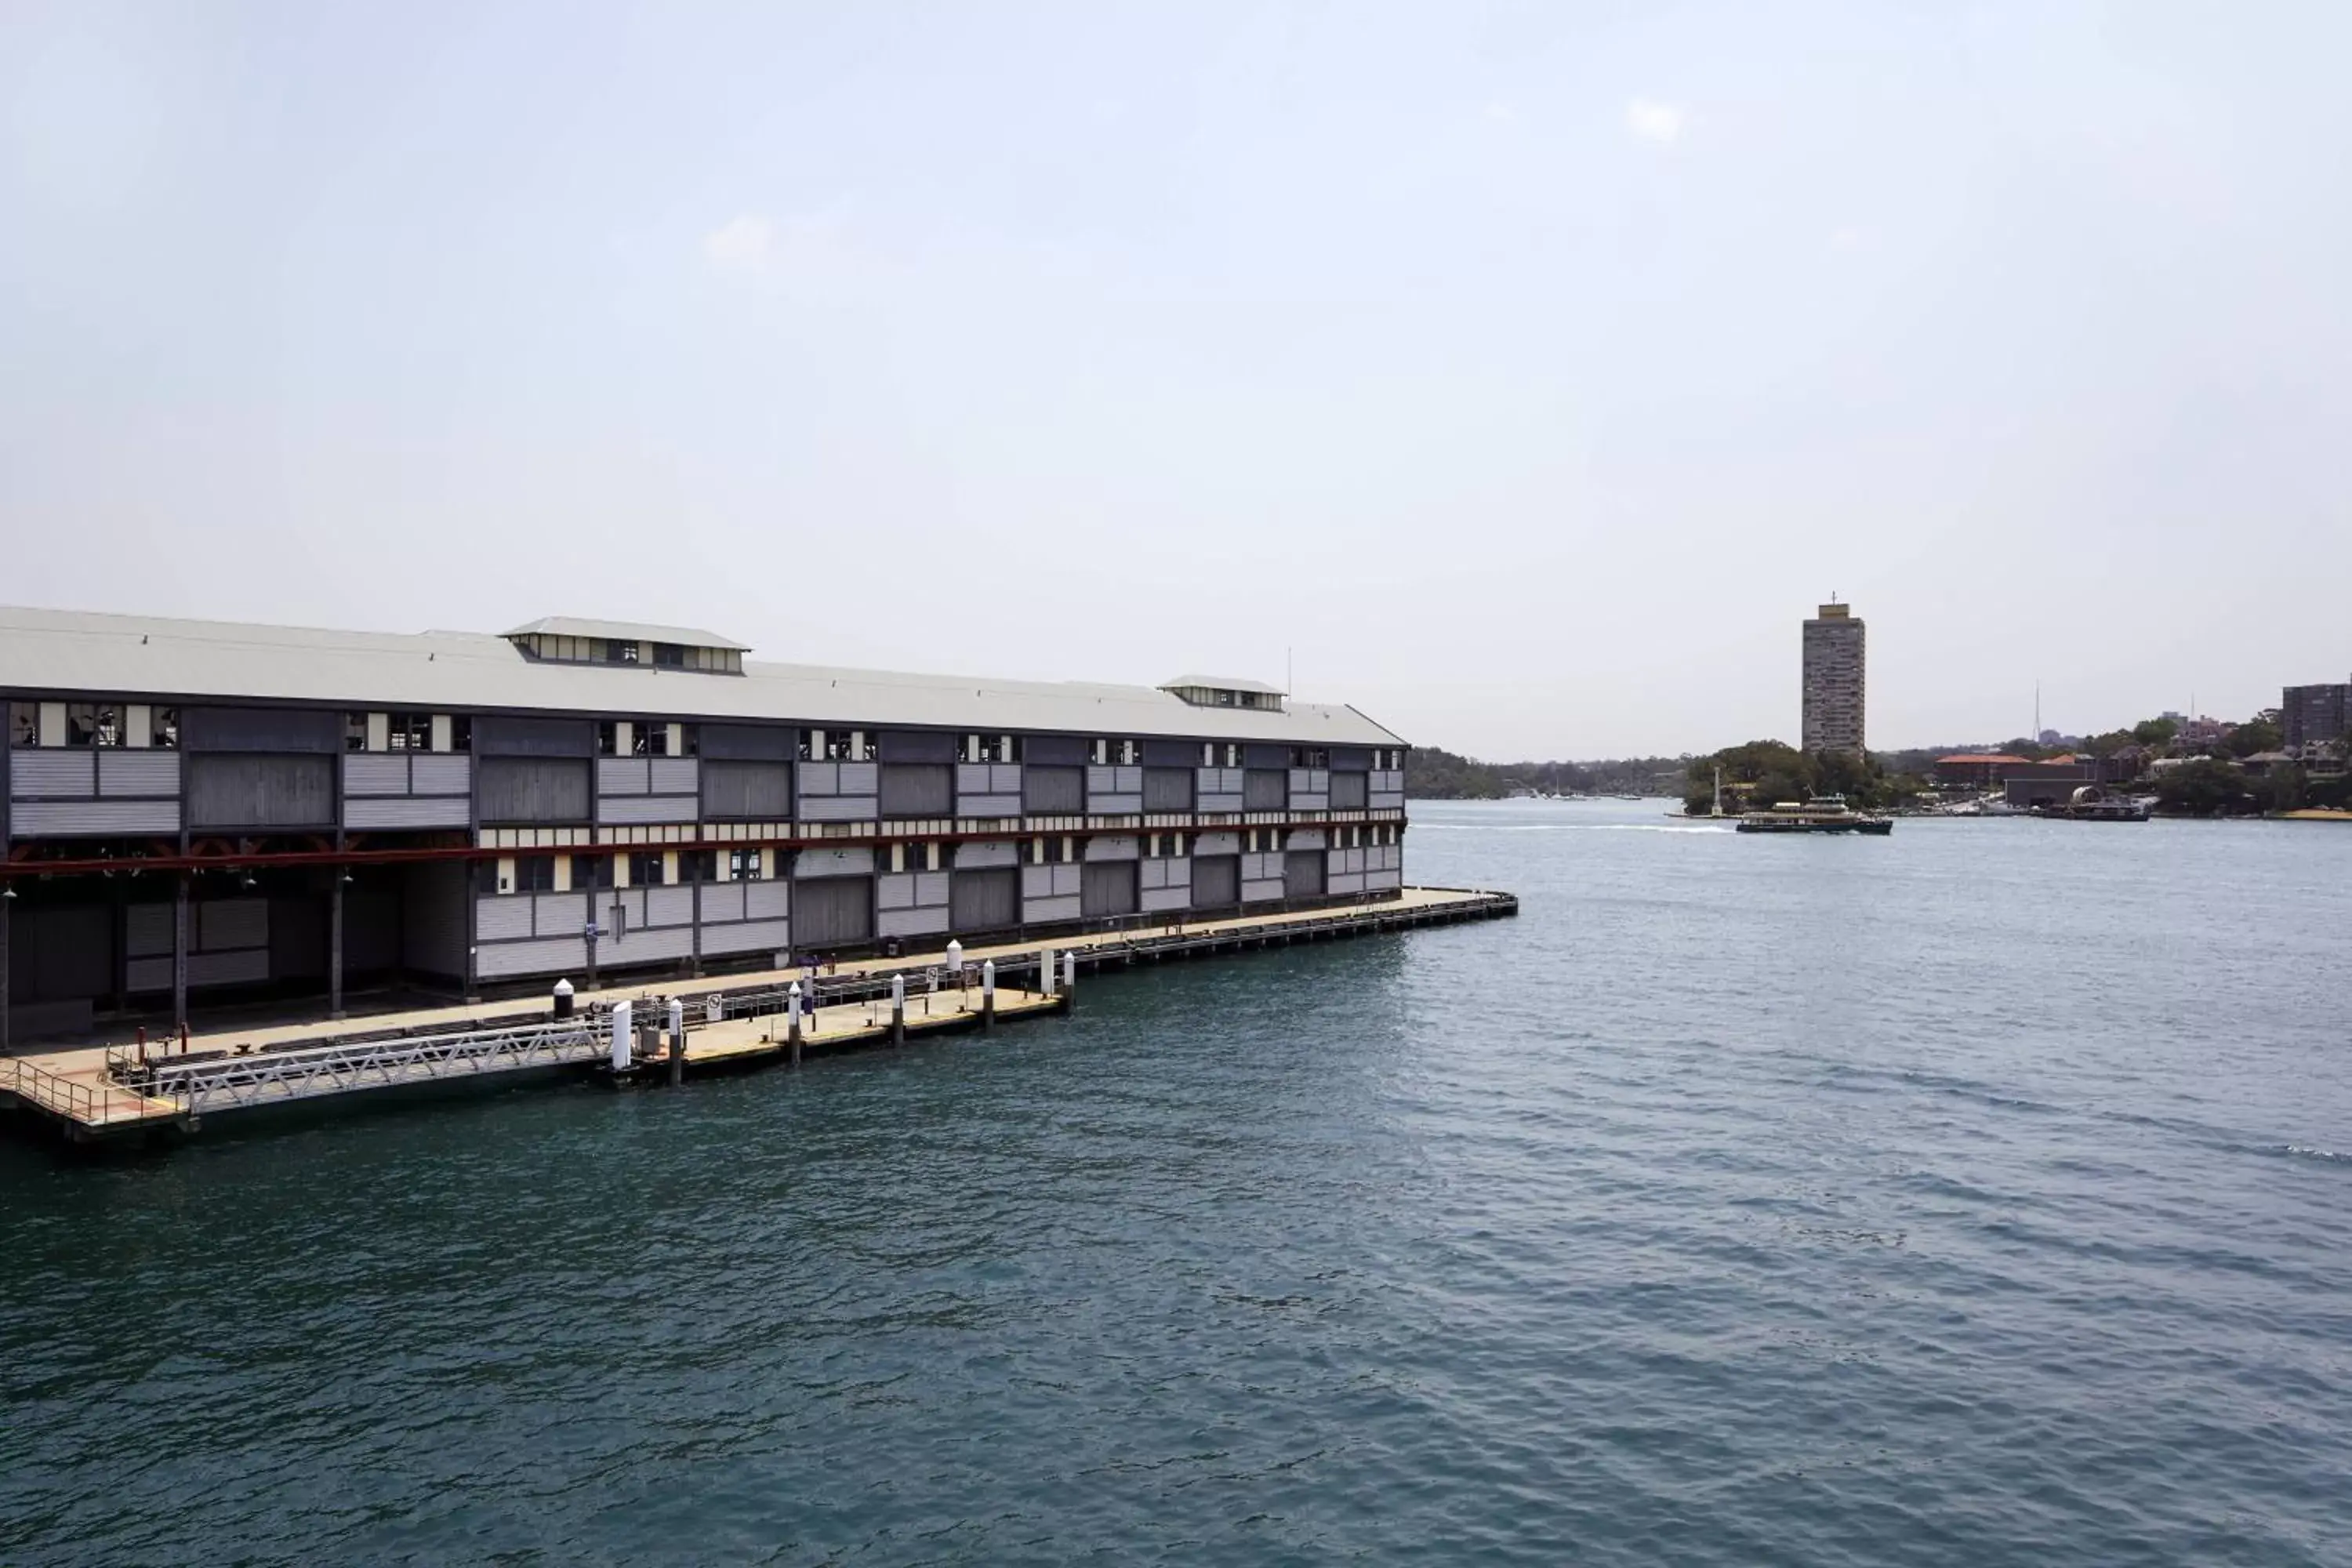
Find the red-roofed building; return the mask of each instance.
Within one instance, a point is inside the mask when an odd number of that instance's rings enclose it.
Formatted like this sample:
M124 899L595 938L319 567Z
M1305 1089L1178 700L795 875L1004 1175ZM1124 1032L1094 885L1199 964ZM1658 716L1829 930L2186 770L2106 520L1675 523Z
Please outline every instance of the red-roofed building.
M1934 765L1934 782L1939 786L1948 788L1967 787L1986 790L1999 787L2011 769L2032 766L2031 759L2005 753L1959 753L1938 758Z

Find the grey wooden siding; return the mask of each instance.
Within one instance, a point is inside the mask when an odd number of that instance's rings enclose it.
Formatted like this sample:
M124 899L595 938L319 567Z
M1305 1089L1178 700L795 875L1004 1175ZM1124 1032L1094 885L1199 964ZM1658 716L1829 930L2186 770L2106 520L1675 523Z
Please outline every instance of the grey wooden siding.
M79 748L68 750L20 750L10 752L11 794L14 798L46 797L88 798L96 796L96 752Z
M954 847L953 863L957 869L1014 867L1019 864L1019 845L1015 840L966 842Z
M344 825L356 829L411 829L442 827L463 827L469 825L469 803L466 797L422 797L404 796L347 800L344 808Z
M1029 764L1023 768L1023 795L1026 811L1032 815L1080 815L1087 810L1086 769L1080 766L1040 765Z
M325 826L334 824L335 758L330 755L259 755L216 753L187 758L187 818L190 828Z
M1288 772L1289 809L1301 811L1328 809L1330 774L1327 769L1293 769Z
M471 758L465 754L394 753L345 753L341 759L344 824L354 828L422 828L467 826L470 821Z
M882 875L877 881L877 934L886 937L904 937L942 933L950 928L950 872L909 872Z
M10 816L10 830L16 837L100 836L121 833L174 833L181 826L179 754L170 752L75 749L15 752L10 758L11 794L16 803Z
M713 760L706 756L701 766L702 815L709 819L735 821L790 819L793 812L792 767L785 762Z
M587 823L591 814L589 760L507 755L478 758L477 795L480 820L485 824Z
M1196 770L1196 810L1202 813L1238 813L1244 810L1244 770L1204 767Z
M1121 860L1134 860L1140 857L1140 841L1134 835L1098 835L1086 840L1082 853L1086 861Z
M1021 866L1024 923L1033 924L1077 920L1082 913L1082 866L1076 863Z
M1087 768L1087 813L1091 815L1133 815L1142 811L1142 769L1138 766L1090 766Z
M878 795L880 814L883 818L944 818L953 814L953 766L948 763L881 763Z
M964 763L956 765L956 816L966 817L1002 817L1021 816L1023 810L1022 782L1023 770L1019 764Z
M1188 858L1146 858L1139 863L1140 908L1147 912L1180 910L1191 906L1192 860Z
M878 769L876 763L811 762L800 764L797 770L799 807L796 816L804 821L855 821L877 819L880 814L877 802Z
M174 752L134 750L102 750L98 754L98 795L110 798L142 798L175 797L180 793L180 755Z
M16 802L9 814L9 832L18 837L110 836L116 834L177 833L182 824L178 801L106 801L80 802Z

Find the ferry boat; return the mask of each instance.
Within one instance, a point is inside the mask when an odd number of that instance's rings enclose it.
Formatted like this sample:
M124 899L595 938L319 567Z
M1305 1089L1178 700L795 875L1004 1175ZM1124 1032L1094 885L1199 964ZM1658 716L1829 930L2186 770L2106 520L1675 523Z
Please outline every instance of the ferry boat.
M1891 835L1893 819L1855 812L1849 807L1842 795L1830 795L1801 803L1787 802L1777 804L1769 810L1749 812L1739 818L1736 829L1741 833L1805 833Z

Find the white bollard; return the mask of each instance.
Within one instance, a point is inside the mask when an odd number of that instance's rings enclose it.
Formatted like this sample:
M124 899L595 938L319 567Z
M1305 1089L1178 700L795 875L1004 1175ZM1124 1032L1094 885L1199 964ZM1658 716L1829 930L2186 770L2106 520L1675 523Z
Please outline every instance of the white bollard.
M1055 952L1049 947L1041 951L1040 964L1040 994L1050 999L1055 994Z
M951 976L961 975L963 965L963 949L960 940L951 939L946 949L947 970Z
M892 974L890 994L892 1038L894 1044L903 1044L905 1037L905 1006L906 986L903 972Z
M1076 968L1075 950L1066 950L1063 954L1062 982L1064 989L1074 993L1075 988Z
M611 1066L615 1072L626 1071L631 1065L632 1030L631 1004L623 1000L613 1006L610 1016L611 1037Z
M682 999L670 1000L668 1010L668 1029L674 1050L682 1057L685 1050L685 1010Z
M983 1028L992 1027L994 1020L996 983L995 967L992 959L984 960L982 968L982 1016Z

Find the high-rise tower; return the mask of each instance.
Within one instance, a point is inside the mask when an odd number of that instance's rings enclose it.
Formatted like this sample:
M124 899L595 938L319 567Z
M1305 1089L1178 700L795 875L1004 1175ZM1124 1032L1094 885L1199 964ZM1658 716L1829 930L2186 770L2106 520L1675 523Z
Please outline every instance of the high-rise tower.
M1806 752L1842 752L1859 757L1864 753L1865 658L1864 621L1852 616L1848 605L1834 601L1820 605L1818 616L1803 623L1801 746Z

